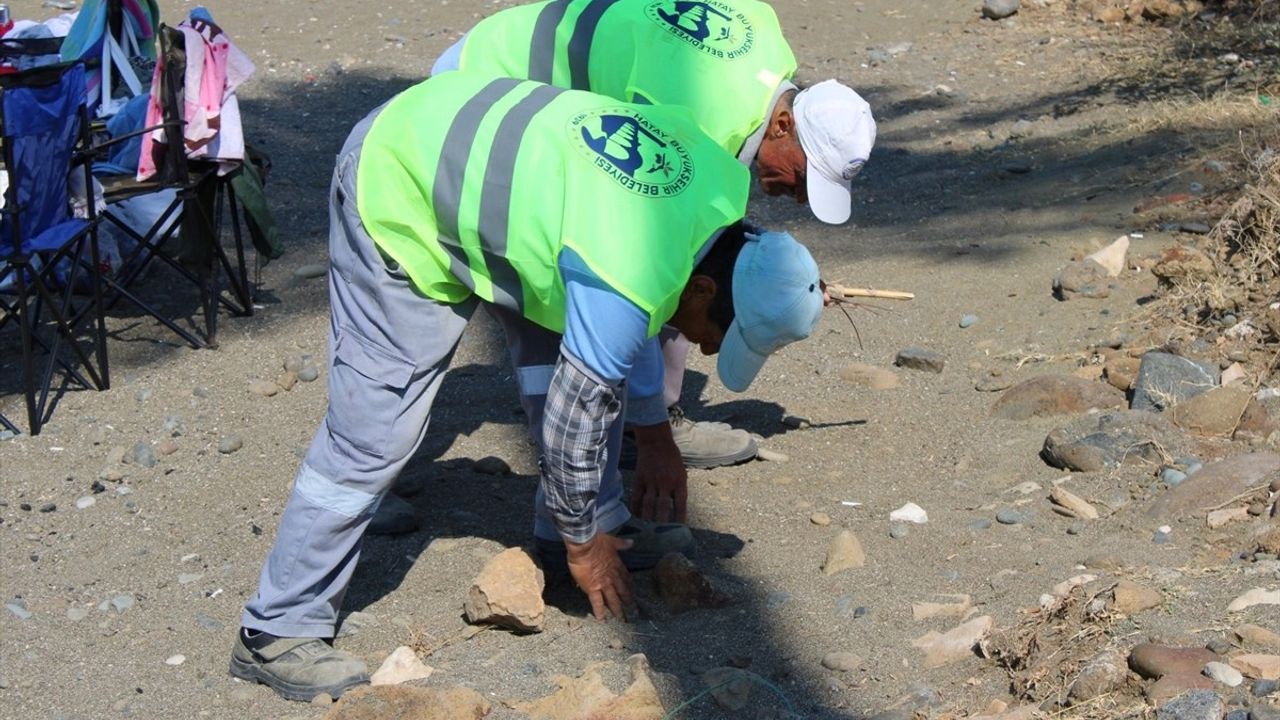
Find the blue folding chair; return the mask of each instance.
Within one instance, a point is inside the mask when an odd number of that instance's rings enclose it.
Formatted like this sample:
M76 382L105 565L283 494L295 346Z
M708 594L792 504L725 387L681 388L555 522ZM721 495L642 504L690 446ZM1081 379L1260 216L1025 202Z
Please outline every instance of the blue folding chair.
M0 140L3 144L4 173L8 180L0 222L0 331L16 323L21 346L21 386L25 396L30 434L37 434L51 415L57 398L73 385L101 390L110 386L93 192L85 99L85 69L83 63L65 63L0 76ZM72 172L82 172L87 195L87 217L76 217L72 211L68 182ZM17 433L15 424L0 415L0 424ZM7 360L0 372L12 378Z

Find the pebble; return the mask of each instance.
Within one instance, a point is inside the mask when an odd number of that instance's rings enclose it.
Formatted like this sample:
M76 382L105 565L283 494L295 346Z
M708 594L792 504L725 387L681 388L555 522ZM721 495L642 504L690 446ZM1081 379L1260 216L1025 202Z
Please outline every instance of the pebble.
M130 450L124 459L125 463L151 468L157 464L157 457L154 449L150 443L145 441L139 441Z
M1242 684L1244 679L1243 675L1236 669L1225 663L1215 661L1206 664L1202 671L1204 675L1228 687L1236 687Z
M66 613L66 617L73 622L78 622L87 618L89 611L87 608L81 607L72 607L67 609Z
M167 438L160 441L156 447L156 451L161 455L168 456L178 451L179 447L172 439Z
M33 615L27 608L25 602L19 598L6 603L5 608L7 609L21 620L25 620L30 619Z
M1280 691L1280 681L1276 680L1259 679L1255 681L1251 692L1256 696L1263 697L1275 692Z
M281 388L274 382L258 379L251 382L249 386L249 390L252 394L264 397L271 397L279 393Z
M135 396L137 401L141 403L147 401L154 395L154 391L149 388L143 388L137 392Z
M110 604L118 613L122 613L131 608L135 605L136 601L132 595L126 594L120 594L115 596L110 600Z
M821 662L822 666L830 670L841 672L849 672L857 669L862 663L862 659L853 653L840 651L827 653L823 658Z
M1219 62L1226 64L1235 64L1240 61L1240 57L1237 53L1231 52L1222 54L1218 58Z
M198 612L195 617L196 624L201 628L212 631L222 631L224 628L224 624L212 617L206 614Z
M980 518L969 523L968 528L975 530L983 530L991 528L993 524L991 520L987 518Z
M757 451L757 458L762 461L778 463L785 463L789 461L789 456L783 453L760 447Z
M831 521L831 517L827 513L821 512L813 512L810 517L810 522L815 525L824 527L830 525Z
M219 442L218 449L219 453L224 454L231 454L236 452L242 448L244 443L243 439L237 435L232 435L224 438Z
M283 369L296 375L309 363L306 357L302 355L289 355L283 362Z
M168 416L162 424L162 430L167 433L172 437L180 437L185 433L186 429L182 419L176 416Z
M1069 535L1079 535L1085 530L1085 523L1079 520L1075 520L1069 525L1066 531Z
M297 373L298 380L308 383L316 380L319 376L319 368L314 364L309 364L300 369Z
M890 513L890 520L894 522L905 522L917 524L924 524L928 522L928 514L924 509L914 503L907 503Z
M890 527L889 534L892 539L901 539L907 537L910 533L910 526L903 523L893 523Z
M893 364L897 366L909 369L935 373L942 373L945 367L945 358L940 354L926 349L915 347L911 347L898 351Z
M57 505L54 503L46 503L40 507L39 511L42 513L51 513L57 511Z
M208 398L210 393L208 389L202 386L198 386L193 388L192 395L198 398Z
M959 319L959 328L969 328L979 322L979 317L971 314L966 314Z
M982 12L983 16L989 19L998 20L1006 18L1018 12L1020 5L1020 0L984 0L982 8Z
M76 500L75 504L78 509L84 510L96 504L96 499L92 496L83 496Z
M165 664L171 666L179 666L185 663L186 659L184 655L180 654L175 654L165 660Z
M1161 545L1167 544L1171 541L1171 537L1170 533L1157 531L1152 538L1154 544Z
M766 597L766 607L771 610L776 610L781 608L787 604L792 598L792 594L784 591L777 591L769 593Z
M322 277L326 275L329 269L329 263L313 263L303 265L295 269L293 274L295 278L302 279L314 279Z
M1027 522L1031 519L1031 515L1011 508L1007 508L999 511L996 516L996 520L1001 524L1008 525L1014 525L1023 524Z
M1160 471L1160 478L1168 487L1174 487L1180 484L1187 479L1188 475L1184 472L1175 468L1170 467L1166 467Z
M177 580L180 585L189 585L203 578L203 573L183 573L178 575L178 579Z
M117 495L124 496L129 495L133 493L133 487L126 485L121 485L117 487L115 491Z

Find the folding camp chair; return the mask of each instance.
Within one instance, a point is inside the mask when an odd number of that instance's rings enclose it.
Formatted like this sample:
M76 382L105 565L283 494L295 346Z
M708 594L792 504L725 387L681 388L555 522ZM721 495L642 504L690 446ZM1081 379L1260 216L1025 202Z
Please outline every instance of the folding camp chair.
M21 383L26 402L29 432L36 435L52 413L54 400L72 383L100 390L109 387L105 321L103 316L93 183L87 154L88 120L85 105L85 69L81 62L46 66L14 74L0 75L0 138L3 142L4 174L8 182L0 222L0 330L16 324L22 348ZM73 215L68 182L71 172L81 172L87 194L84 218ZM0 415L1 424L17 433L17 426ZM49 397L59 379L58 396Z
M108 205L102 216L135 241L137 246L123 259L120 272L108 286L108 308L124 297L183 338L191 347L216 346L217 311L221 304L237 316L249 316L254 310L235 193L227 176L219 175L219 163L188 159L183 136L183 90L185 66L184 39L182 33L162 24L158 33L163 66L160 76L160 87L151 87L163 110L163 124L142 132L161 131L165 140L155 145L163 155L157 162L158 174L150 180L138 181L132 177L100 177ZM160 261L198 288L205 325L203 340L178 324L154 304L144 302L129 290L152 261ZM114 203L167 189L176 190L175 197L144 233L132 227L110 206ZM221 242L223 206L230 209L235 258L234 264ZM231 297L222 294L220 274L226 272Z

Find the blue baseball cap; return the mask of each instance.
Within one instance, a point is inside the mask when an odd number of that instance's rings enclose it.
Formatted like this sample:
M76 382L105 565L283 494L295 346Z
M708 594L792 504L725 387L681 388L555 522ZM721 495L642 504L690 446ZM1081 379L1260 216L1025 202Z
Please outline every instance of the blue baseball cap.
M823 307L823 298L818 267L808 250L785 232L767 232L757 235L749 234L735 263L733 278L734 319L727 330L719 352L717 370L722 383L733 392L743 392L749 387L769 356L785 345L807 338L816 326Z

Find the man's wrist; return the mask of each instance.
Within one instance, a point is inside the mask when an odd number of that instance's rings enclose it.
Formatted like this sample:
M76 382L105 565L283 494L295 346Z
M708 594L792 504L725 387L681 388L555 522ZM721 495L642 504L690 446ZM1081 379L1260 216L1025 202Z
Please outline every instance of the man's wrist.
M637 446L659 446L674 445L674 439L669 422L663 422L651 425L636 425L632 427Z

